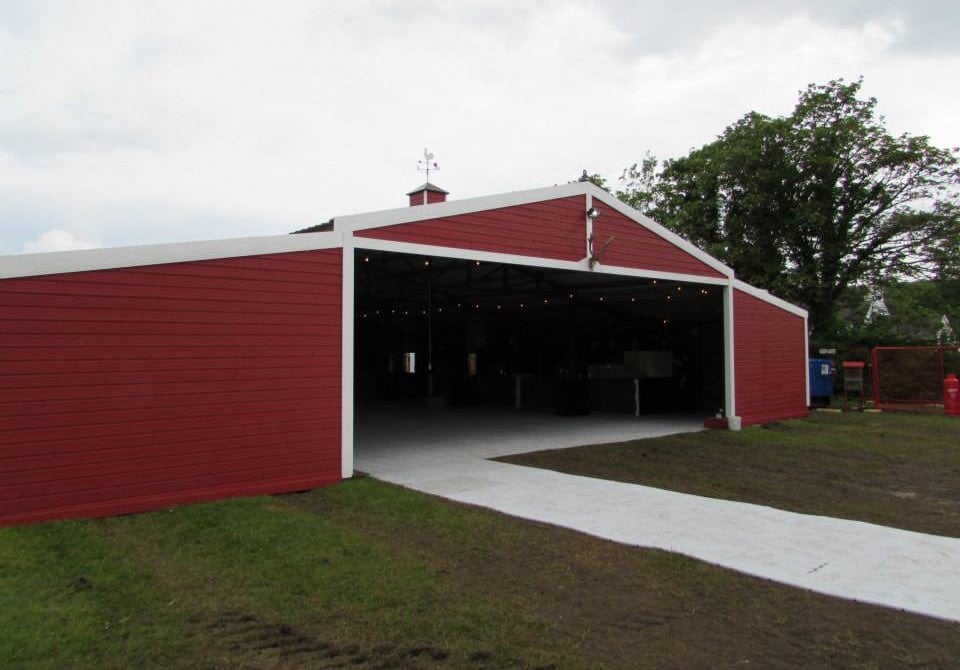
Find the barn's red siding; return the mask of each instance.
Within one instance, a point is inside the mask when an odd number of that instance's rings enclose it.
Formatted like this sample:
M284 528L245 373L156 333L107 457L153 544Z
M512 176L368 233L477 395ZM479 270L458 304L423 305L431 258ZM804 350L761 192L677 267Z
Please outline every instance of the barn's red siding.
M667 240L654 233L612 208L595 199L594 204L601 214L593 223L595 252L599 252L608 239L614 238L602 252L600 260L603 265L669 272L711 277L724 277L721 273Z
M739 290L734 290L735 389L737 413L745 425L807 416L805 377L805 348L804 319Z
M402 242L415 243L572 261L581 260L585 255L584 195L565 198L453 216L358 231L356 236Z
M340 479L342 250L333 249L0 280L0 515L0 524L137 511L193 500L308 488Z

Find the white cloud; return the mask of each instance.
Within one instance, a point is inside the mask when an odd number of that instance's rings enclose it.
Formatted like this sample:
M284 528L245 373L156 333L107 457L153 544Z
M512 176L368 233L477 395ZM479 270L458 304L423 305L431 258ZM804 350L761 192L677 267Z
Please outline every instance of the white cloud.
M41 234L37 239L23 242L23 252L28 253L63 251L97 248L101 246L96 243L78 239L73 233L60 229L51 229Z
M14 14L0 7L0 241L0 253L13 253L53 227L110 245L282 233L337 215L404 205L404 193L421 179L414 169L424 145L431 146L442 166L436 180L457 198L553 184L575 178L583 167L613 177L649 149L664 159L709 141L748 110L786 114L807 83L866 75L866 92L877 96L893 130L929 134L940 146L960 145L960 93L946 85L960 65L955 52L904 51L905 18L888 10L833 21L820 12L781 9L759 1L721 9L692 2L681 11L642 3L516 2L505 0L391 3L374 1L252 3L99 1L25 4Z

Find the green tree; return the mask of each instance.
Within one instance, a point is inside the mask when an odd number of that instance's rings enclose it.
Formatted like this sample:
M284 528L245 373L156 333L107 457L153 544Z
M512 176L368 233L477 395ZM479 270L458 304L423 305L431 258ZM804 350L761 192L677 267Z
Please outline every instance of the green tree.
M646 215L655 215L656 199L656 194L659 183L658 162L656 157L648 150L641 161L623 170L619 179L623 185L623 189L616 192L618 198L635 209Z
M732 266L739 277L807 307L815 338L829 338L835 330L835 304L845 288L865 279L880 281L893 277L931 276L957 253L957 197L960 180L956 151L937 148L925 136L891 135L876 110L876 100L859 98L862 81L850 83L839 80L802 90L796 109L789 116L774 118L753 112L726 129L717 140L678 159L667 161L655 183L651 215ZM637 197L627 188L623 200Z

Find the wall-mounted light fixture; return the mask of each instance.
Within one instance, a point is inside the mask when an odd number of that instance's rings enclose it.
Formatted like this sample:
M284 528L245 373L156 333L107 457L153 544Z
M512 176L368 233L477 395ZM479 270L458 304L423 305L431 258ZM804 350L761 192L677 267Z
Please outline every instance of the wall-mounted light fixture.
M595 207L591 206L586 212L587 217L592 220L597 218L600 214L599 210Z

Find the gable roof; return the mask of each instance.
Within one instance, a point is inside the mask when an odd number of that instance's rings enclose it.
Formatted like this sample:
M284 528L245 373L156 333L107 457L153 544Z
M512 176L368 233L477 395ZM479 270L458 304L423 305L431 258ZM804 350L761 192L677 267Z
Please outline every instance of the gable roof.
M338 230L354 232L370 229L437 219L581 195L597 199L655 235L663 239L694 257L726 277L733 277L734 273L731 268L682 237L630 207L611 194L592 183L580 181L549 187L420 205L416 207L408 206L365 213L334 217L332 221Z

